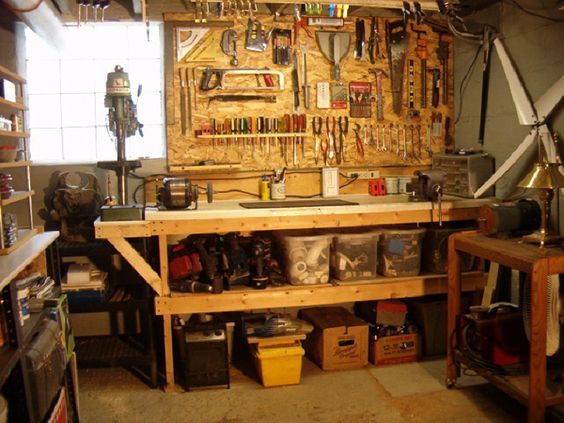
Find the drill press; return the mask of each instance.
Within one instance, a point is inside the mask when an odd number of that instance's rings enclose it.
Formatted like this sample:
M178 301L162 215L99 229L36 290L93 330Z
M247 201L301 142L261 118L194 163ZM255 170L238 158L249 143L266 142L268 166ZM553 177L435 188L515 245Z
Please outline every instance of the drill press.
M117 161L106 161L97 163L97 167L116 172L118 189L117 205L108 205L101 208L102 221L133 220L143 220L143 207L139 205L128 205L127 173L142 166L139 160L127 160L125 144L126 138L134 135L139 130L140 135L143 136L141 123L137 121L137 108L131 98L131 88L128 74L118 64L112 72L108 73L106 84L106 94L104 102L105 107L109 108L108 115L108 122L109 130L116 136ZM139 97L141 87L139 87L138 96Z

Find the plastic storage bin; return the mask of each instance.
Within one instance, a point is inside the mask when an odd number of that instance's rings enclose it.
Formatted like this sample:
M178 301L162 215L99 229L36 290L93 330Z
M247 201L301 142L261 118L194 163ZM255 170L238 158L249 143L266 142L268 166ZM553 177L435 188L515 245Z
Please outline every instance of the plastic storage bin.
M286 344L265 345L257 344L252 353L256 368L263 385L266 387L299 384L301 376L302 360L304 351L299 340L292 343Z
M324 235L304 236L297 236L285 235L281 237L284 254L286 272L289 283L293 285L309 285L327 283L329 280L329 268L331 236Z
M381 232L378 251L378 272L383 275L388 277L411 276L415 276L420 273L421 261L421 245L425 232L425 228L419 229L383 229Z
M450 225L446 225L442 227L429 227L427 230L423 240L422 264L423 270L435 273L447 273L448 269L448 237L453 234L462 231L475 230L475 227L467 225L463 226L458 225L454 222ZM472 269L474 262L474 256L465 253L461 255L461 271L466 272Z
M338 234L333 237L331 255L331 275L337 279L342 281L372 278L376 277L378 258L377 254L380 232L366 232L368 233L346 234Z

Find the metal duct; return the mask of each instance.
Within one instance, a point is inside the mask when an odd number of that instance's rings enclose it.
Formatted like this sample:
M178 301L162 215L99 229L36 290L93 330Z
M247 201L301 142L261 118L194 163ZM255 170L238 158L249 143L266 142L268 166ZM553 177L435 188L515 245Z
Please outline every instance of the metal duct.
M37 34L57 49L62 51L64 47L64 34L65 28L62 22L52 8L48 6L44 0L2 0L6 7L19 17L23 22Z

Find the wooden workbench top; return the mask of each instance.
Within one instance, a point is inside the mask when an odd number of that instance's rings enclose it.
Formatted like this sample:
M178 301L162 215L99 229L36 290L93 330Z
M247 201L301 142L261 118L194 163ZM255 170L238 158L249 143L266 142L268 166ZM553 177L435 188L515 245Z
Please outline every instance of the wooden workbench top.
M395 224L437 222L439 217L438 205L430 202L409 202L407 195L394 195L375 197L367 195L344 195L336 198L359 203L355 205L252 209L243 208L239 203L246 200L226 200L210 203L200 202L197 210L159 210L155 208L146 207L144 221L131 222L125 221L107 222L95 221L96 238L135 237L145 237L157 235L170 235L216 233L223 233L237 231L260 231L298 229L354 227ZM443 220L475 220L480 206L491 203L493 199L465 199L446 196L442 203L441 215Z
M408 202L408 195L390 195L378 197L367 195L345 195L337 197L330 197L358 203L358 205L279 208L251 209L244 208L239 204L250 200L226 200L209 203L200 201L196 210L159 210L155 208L147 208L145 212L145 221L189 220L237 218L266 217L337 215L361 213L416 211L436 209L438 204L429 202ZM476 208L493 201L489 199L469 199L445 196L441 205L444 211L455 208Z

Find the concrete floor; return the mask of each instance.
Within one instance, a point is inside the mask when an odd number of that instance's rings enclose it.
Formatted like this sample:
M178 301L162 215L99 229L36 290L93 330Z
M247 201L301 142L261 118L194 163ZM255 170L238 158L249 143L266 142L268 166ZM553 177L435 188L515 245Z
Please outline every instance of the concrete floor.
M87 369L79 371L81 417L83 422L185 422L195 423L290 422L445 422L520 422L526 417L526 409L478 377L463 376L457 389L448 390L444 387L445 361L439 360L383 367L368 366L357 370L325 372L304 358L301 383L299 385L271 388L264 388L253 378L232 367L230 389L219 388L177 393L165 393L159 389L151 390L134 375L123 369Z

